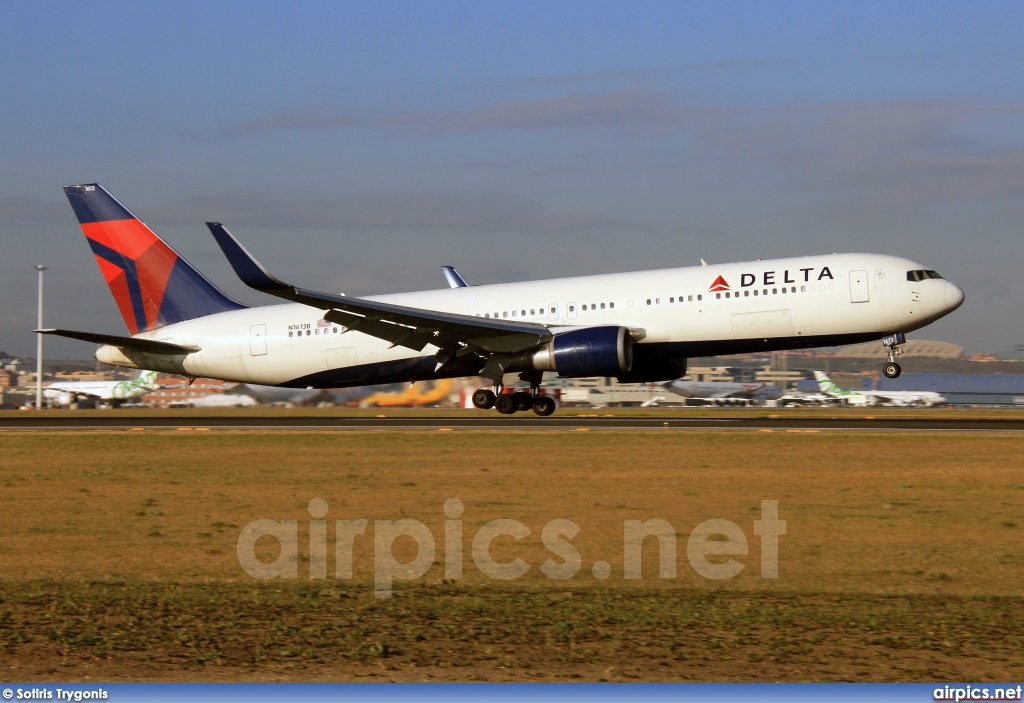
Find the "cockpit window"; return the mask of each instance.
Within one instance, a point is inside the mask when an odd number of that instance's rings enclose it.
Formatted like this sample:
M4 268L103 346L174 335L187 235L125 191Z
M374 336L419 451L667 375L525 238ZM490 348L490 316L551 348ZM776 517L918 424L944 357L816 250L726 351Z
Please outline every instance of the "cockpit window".
M907 281L918 282L929 278L936 279L942 279L943 277L937 272L933 270L916 270L907 272Z

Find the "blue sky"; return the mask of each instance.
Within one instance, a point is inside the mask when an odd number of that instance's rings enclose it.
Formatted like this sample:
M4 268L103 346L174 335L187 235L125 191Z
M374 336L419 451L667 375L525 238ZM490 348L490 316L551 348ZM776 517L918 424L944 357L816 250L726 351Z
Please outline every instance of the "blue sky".
M47 263L47 325L121 333L125 329L60 189L64 184L99 181L225 291L247 303L273 302L238 285L202 223L220 219L274 272L304 285L354 295L442 287L441 264L454 264L473 284L570 275L841 251L873 251L908 256L944 273L967 290L966 306L916 336L955 342L973 351L1004 351L1023 341L1024 265L1020 235L1024 222L1024 4L1008 2L681 3L96 3L86 4L13 3L0 24L0 299L0 348L19 355L34 352L35 263ZM89 357L90 344L48 339L47 356Z

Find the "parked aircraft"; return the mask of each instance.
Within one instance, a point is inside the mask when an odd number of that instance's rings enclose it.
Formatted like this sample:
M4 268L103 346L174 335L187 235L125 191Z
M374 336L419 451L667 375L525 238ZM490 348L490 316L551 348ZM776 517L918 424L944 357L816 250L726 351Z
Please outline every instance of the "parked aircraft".
M430 387L420 388L413 384L400 392L393 392L383 391L375 393L364 398L360 401L360 405L384 407L420 407L435 404L447 398L450 394L452 383L450 379L444 379L436 382Z
M125 401L138 398L161 388L155 381L157 373L151 370L142 372L136 379L124 381L76 381L52 383L43 390L43 398L65 406L85 400L116 406Z
M566 377L614 376L623 383L667 381L685 375L686 358L859 343L880 338L888 351L887 377L900 374L896 358L905 335L942 317L963 304L963 291L923 265L891 255L839 254L489 285L465 286L362 298L320 292L286 283L270 274L220 223L206 223L240 279L253 289L284 299L291 304L250 308L227 297L98 184L66 186L65 191L127 325L130 336L68 330L39 330L101 344L95 358L111 365L251 383L299 388L330 388L481 375L493 384L474 393L474 404L508 414L528 409L545 416L555 411L554 401L538 392L544 370ZM530 392L501 394L504 377L513 372L531 386Z
M929 406L946 403L946 398L935 392L925 391L873 391L845 390L838 387L824 372L814 370L814 375L817 381L820 391L827 396L839 399L851 405L879 405L886 404L904 406Z
M678 395L689 398L713 400L726 399L755 399L761 401L779 399L782 395L782 389L776 386L759 383L739 383L715 381L702 382L686 381L678 379L664 385L667 389Z
M169 407L218 408L230 408L251 407L259 404L257 400L250 396L241 393L226 392L222 393L213 393L183 401L172 402Z

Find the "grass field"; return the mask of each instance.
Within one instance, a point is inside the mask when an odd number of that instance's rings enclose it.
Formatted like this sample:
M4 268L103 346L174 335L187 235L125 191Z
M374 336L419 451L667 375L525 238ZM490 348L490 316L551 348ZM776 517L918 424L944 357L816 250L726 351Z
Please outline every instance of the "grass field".
M1009 434L781 434L679 431L118 431L100 432L0 432L0 650L0 679L335 680L374 676L377 680L823 680L1020 679L1024 668L1024 472L1020 467L1021 440ZM438 546L434 564L420 579L398 584L391 600L373 598L374 520L406 520L424 522ZM242 528L257 519L298 521L298 579L257 581L240 568L235 549ZM327 521L368 519L366 534L354 540L354 579L310 580L309 505L315 497L328 501ZM713 581L698 575L687 559L687 539L698 524L711 519L731 520L743 532L749 551L732 557L744 567L735 578ZM645 541L642 579L623 579L623 521L652 519L670 522L677 539L677 577L659 579L657 540ZM470 542L482 525L497 518L523 522L532 534L495 540L490 552L499 563L521 558L531 567L524 577L507 582L486 578L473 563ZM552 581L539 568L551 554L540 539L545 523L571 519L581 530L572 540L584 567L569 580ZM780 542L779 579L761 579L760 538L753 530L764 500L777 500L788 530ZM464 576L453 583L444 581L445 500L463 500ZM411 538L399 538L394 553L405 562L417 553ZM257 548L265 561L278 556L277 543L263 537ZM609 579L595 579L589 567L600 559L612 567ZM333 530L328 533L327 574L335 575Z

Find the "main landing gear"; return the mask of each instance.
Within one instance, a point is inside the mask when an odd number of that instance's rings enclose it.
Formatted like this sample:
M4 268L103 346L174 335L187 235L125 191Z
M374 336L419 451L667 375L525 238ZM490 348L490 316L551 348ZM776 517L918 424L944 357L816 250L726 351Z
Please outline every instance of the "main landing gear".
M882 340L887 349L887 363L883 365L883 373L887 378L894 379L900 376L901 372L901 367L894 359L903 352L899 345L906 342L905 336L898 332Z
M501 387L496 385L495 390L481 388L474 392L472 399L474 406L481 409L495 408L500 414L510 415L518 412L531 410L538 415L543 417L550 416L556 409L555 401L549 397L539 395L539 388L535 386L529 391L519 391L509 394L501 393Z

